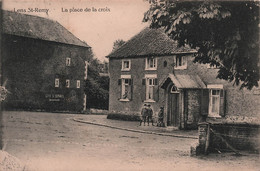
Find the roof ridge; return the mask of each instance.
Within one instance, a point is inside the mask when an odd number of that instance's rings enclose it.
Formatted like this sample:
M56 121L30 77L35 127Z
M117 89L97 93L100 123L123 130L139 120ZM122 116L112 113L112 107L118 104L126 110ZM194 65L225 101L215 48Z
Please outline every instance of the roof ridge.
M110 54L105 57L110 58L116 57L114 58L130 57L152 56L160 56L177 54L182 53L194 53L194 52L191 48L187 47L185 47L181 48L177 47L176 42L167 35L163 30L164 29L155 29L147 27L145 27L138 33L131 38L124 44L116 50L111 52Z

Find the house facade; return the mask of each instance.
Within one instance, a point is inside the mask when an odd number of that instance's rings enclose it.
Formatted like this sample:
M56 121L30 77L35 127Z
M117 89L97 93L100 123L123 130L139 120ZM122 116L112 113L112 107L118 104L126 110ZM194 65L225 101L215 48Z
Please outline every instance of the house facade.
M239 87L234 87L231 83L216 78L218 69L205 64L193 63L195 50L185 47L178 48L176 43L172 40L161 30L152 29L146 28L127 42L117 50L108 55L109 61L110 86L109 103L109 109L110 113L140 114L141 109L144 103L151 104L156 119L160 107L164 105L164 121L167 126L173 126L183 129L196 127L198 122L203 115L212 118L222 118L228 116L242 116L246 115L254 117L259 117L260 96L255 93L258 89L251 91L243 90L239 90Z
M62 26L58 22L50 20L46 18L7 11L3 11L3 38L2 67L3 75L2 80L6 83L6 87L10 93L7 98L4 105L6 109L40 110L51 111L75 111L80 112L84 110L86 98L84 92L84 81L86 77L87 62L90 58L90 46L80 40Z

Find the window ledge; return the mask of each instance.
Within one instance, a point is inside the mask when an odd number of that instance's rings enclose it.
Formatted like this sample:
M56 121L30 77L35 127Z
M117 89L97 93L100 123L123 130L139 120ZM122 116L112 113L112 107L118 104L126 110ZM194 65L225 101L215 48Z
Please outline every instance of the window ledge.
M127 102L131 100L127 99L119 99L119 101L122 101Z
M148 102L154 103L155 101L151 99L146 100L144 101L145 103Z
M176 67L173 69L178 70L183 70L187 69L187 66L183 67Z
M209 114L208 117L211 118L220 118L222 117L218 114Z
M150 70L154 71L158 69L156 68L145 68L145 70Z
M130 69L121 69L121 71L130 71Z

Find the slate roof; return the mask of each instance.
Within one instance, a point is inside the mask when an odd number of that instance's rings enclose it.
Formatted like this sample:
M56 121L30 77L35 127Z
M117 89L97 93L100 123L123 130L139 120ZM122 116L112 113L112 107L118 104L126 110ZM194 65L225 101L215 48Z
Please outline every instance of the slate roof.
M180 89L191 88L206 88L206 86L203 81L202 81L198 75L179 74L169 74L165 80L162 83L161 87L165 89L170 82L172 82L176 87Z
M13 35L31 38L44 40L62 43L80 46L85 47L91 47L76 37L70 32L60 24L56 21L51 20L46 18L30 15L24 14L8 11L3 11L3 33Z
M159 56L176 54L183 53L193 53L197 51L188 47L182 47L178 48L176 42L171 39L164 33L162 29L155 29L145 28L145 29L135 36L128 41L119 48L116 50L110 53L107 57L112 58L131 57L146 56Z

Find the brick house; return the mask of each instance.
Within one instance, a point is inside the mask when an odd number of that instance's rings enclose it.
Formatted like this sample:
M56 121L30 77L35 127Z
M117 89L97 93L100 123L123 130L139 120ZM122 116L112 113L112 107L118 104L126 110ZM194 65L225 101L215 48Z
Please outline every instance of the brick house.
M3 75L2 80L7 82L6 87L11 92L6 100L4 105L6 109L40 110L55 111L75 111L79 112L83 110L85 105L84 84L86 77L86 63L90 58L90 46L76 37L70 32L57 22L46 18L24 14L17 13L9 11L3 11L3 38L2 67Z
M219 119L229 116L243 116L258 117L260 109L260 98L258 88L251 91L245 90L239 90L239 87L234 87L231 83L216 78L218 69L205 64L194 63L193 61L195 50L185 47L178 48L176 43L160 30L146 28L132 38L118 49L108 55L109 61L110 86L109 99L109 113L140 114L140 110L144 103L150 103L156 116L161 105L165 107L164 121L167 126L179 127L181 129L196 127L199 120L202 115L206 115L210 118Z

